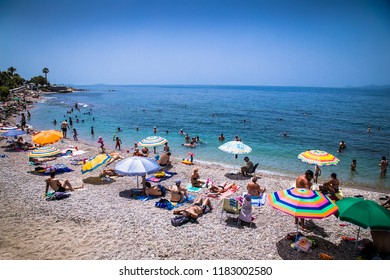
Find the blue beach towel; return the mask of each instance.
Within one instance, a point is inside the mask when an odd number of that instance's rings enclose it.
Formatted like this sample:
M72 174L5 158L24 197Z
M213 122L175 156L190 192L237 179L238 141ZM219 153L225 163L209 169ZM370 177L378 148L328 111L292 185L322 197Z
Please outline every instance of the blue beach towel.
M175 208L179 207L184 204L193 202L193 201L196 197L192 195L188 195L188 199L187 197L183 202L171 202L171 203L173 206Z
M256 196L251 196L251 201L253 206L264 206L266 202L266 196L263 192L260 197ZM246 192L244 192L242 196L243 197L245 196Z
M193 187L191 183L189 183L186 187L187 190L191 192L199 192L202 188L206 187L206 183L204 184L200 187Z

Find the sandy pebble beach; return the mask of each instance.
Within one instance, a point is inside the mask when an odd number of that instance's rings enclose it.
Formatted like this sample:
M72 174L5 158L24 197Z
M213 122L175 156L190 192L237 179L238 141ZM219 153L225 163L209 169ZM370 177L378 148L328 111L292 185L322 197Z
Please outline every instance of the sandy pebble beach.
M63 163L75 171L56 175L60 179L69 179L72 184L77 185L84 183L84 188L71 193L69 198L56 201L46 201L43 196L46 176L31 174L35 167L28 164L28 152L17 152L4 148L5 140L1 140L0 153L9 156L1 159L0 194L0 222L1 226L0 243L0 259L71 259L75 260L120 259L154 259L158 260L171 259L187 260L196 259L202 260L207 259L271 260L286 259L319 259L319 253L325 253L336 259L355 259L354 242L342 241L341 236L356 237L358 227L354 225L340 226L341 222L334 215L322 220L308 220L307 224L311 231L307 236L312 236L318 242L318 247L307 253L294 251L290 246L290 241L285 238L287 233L295 231L294 218L270 207L268 203L261 207L254 207L253 215L256 219L250 228L248 225L237 226L235 218L220 218L221 210L218 199L212 199L213 211L200 217L196 223L188 223L179 227L173 227L169 220L174 216L172 211L155 207L156 198L145 202L128 197L129 189L136 187L136 177L112 177L111 182L101 181L98 177L103 167L90 173L82 174L80 165L76 166L70 164L70 158L61 157L47 164ZM241 196L250 179L239 175L228 175L229 171L223 167L214 165L202 165L195 162L202 179L210 178L215 182L234 181L241 187L232 197ZM294 184L296 178L291 178L257 173L258 181L262 187L266 187L268 193L289 188ZM174 159L170 171L178 173L161 183L170 187L176 179L181 179L184 186L189 182L189 177L193 167L181 163L178 159ZM65 139L53 145L64 151L74 145L87 152L80 156L88 158L99 153L99 148L71 140ZM366 198L379 202L379 198L387 194L355 189L342 185L344 196L362 195ZM370 231L362 229L361 239L366 238L372 240Z

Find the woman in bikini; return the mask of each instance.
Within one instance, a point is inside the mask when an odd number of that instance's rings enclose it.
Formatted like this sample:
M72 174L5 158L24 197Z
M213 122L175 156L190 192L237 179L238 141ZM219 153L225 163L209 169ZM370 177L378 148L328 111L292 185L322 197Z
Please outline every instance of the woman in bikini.
M198 168L194 168L193 171L193 172L190 179L191 181L192 186L195 187L201 187L205 182L201 180L200 179L199 171Z
M228 184L227 180L226 182L225 182L221 185L215 185L210 181L206 182L208 189L210 193L223 193L229 190L229 189L236 190L238 187L235 182Z
M187 189L180 186L181 185L181 181L180 180L176 180L175 183L175 185L170 188L169 188L166 190L170 192L170 201L174 203L182 202L185 200L183 199L188 199Z

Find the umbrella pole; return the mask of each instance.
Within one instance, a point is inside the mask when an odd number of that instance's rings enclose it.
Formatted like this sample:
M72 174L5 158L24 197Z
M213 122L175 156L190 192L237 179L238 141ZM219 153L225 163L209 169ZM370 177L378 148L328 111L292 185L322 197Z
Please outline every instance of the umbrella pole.
M297 245L296 247L296 242L298 241L299 229L299 220L298 218L298 222L296 226L296 232L295 245L298 252L299 252L299 249Z
M137 189L139 185L138 180L138 174L137 177Z
M359 226L357 236L354 248L355 252L356 251L357 245L359 238L360 232L360 228Z

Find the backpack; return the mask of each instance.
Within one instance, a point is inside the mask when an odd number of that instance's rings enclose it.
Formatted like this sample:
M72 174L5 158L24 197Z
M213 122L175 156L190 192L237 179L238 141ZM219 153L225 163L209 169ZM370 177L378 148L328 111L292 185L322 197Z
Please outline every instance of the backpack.
M177 215L179 216L174 216L176 217L171 218L171 224L176 227L179 226L180 226L184 224L189 222L189 218L181 215Z

